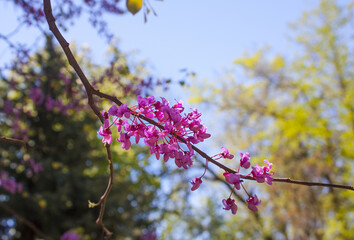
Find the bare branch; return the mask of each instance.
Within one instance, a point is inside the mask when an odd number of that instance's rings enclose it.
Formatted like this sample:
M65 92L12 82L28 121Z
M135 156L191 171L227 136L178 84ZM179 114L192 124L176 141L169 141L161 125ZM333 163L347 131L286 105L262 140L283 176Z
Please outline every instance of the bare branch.
M109 194L113 184L114 175L112 159L111 155L110 146L109 144L105 143L108 159L110 171L110 176L106 190L102 196L101 197L99 201L96 205L100 205L101 206L99 216L96 222L102 229L109 239L112 235L112 231L111 233L104 225L103 222L103 218L105 207L106 200Z
M88 103L91 108L100 120L103 122L103 119L98 109L93 100L93 96L92 94L94 90L81 68L77 62L71 51L69 47L69 44L62 35L59 30L55 23L55 19L52 13L51 1L49 0L44 0L44 12L50 29L58 41L66 55L70 65L74 68L75 71L78 75L85 88L87 95L88 99Z
M8 142L12 143L21 144L26 151L26 145L25 141L17 139L11 138L0 136L0 141Z

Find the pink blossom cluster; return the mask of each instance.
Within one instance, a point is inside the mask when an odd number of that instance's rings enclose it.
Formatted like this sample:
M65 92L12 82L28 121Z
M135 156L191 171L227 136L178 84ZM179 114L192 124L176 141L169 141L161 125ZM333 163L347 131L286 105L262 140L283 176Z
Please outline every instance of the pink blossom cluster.
M15 179L11 178L10 178L8 173L4 171L0 171L0 188L2 188L7 191L11 193L11 194L20 193L22 192L22 184L16 182Z
M43 165L41 162L37 162L36 164L35 160L31 159L26 159L28 160L22 160L21 163L25 165L29 166L28 171L28 173L32 174L36 174L44 170Z
M161 101L155 99L153 96L145 97L137 96L138 105L129 109L125 103L118 107L114 104L106 113L105 109L102 113L104 122L97 133L103 137L102 142L104 143L111 144L113 138L110 128L113 124L116 126L120 136L116 140L122 143L122 148L128 150L131 146L131 138L135 138L135 143L139 143L142 138L145 145L150 147L151 154L155 154L158 160L162 154L165 162L171 159L175 159L175 164L180 168L182 167L186 169L193 164L191 157L195 154L191 145L201 142L210 137L210 134L206 132L207 128L201 123L201 115L196 108L188 113L184 113L183 101L177 102L171 107L165 98L161 98ZM160 124L161 128L142 120L137 116L142 115L150 119L154 119ZM179 138L183 139L187 143L187 147L184 149L179 145L183 142Z
M233 185L233 189L240 190L242 186L248 196L247 202L248 204L248 208L253 211L258 211L257 207L261 202L258 198L256 194L253 196L248 193L242 184L243 181L242 178L244 176L239 173L241 167L247 169L251 167L250 159L250 155L248 152L244 154L240 152L239 166L235 173L231 173L226 170L223 174L226 182ZM272 164L267 160L263 161L268 165L261 167L257 164L251 168L252 170L247 176L253 175L251 176L259 183L267 182L271 186L273 178L271 177L274 173L270 171ZM230 195L227 199L223 199L222 202L224 206L223 210L231 210L232 214L236 214L238 208L236 204L234 199L230 198L233 192L232 191ZM232 159L235 155L230 154L227 148L222 147L222 152L212 157L215 161L221 158ZM206 169L205 170L201 177L195 177L191 182L192 186L191 191L198 189L202 182L201 178L205 175Z
M32 87L30 90L30 94L29 95L30 99L34 102L35 105L40 105L44 103L42 102L45 102L44 106L47 111L52 111L55 107L62 115L67 115L67 111L70 109L75 109L73 110L77 111L82 109L82 107L78 106L78 104L80 100L76 99L71 99L71 102L68 104L63 104L62 100L57 100L53 99L50 95L45 95L40 88L36 87Z
M165 98L161 98L161 101L156 100L153 96L145 97L138 96L137 99L138 104L129 109L126 104L122 104L118 107L115 105L111 106L108 111L103 110L102 115L104 120L102 125L97 133L102 137L102 143L111 144L113 139L112 132L110 128L115 125L120 136L115 140L121 143L123 149L128 150L131 146L131 138L135 139L135 143L139 143L142 138L145 145L150 146L150 153L155 155L158 160L162 154L165 162L170 159L175 159L175 164L180 168L182 167L186 169L193 164L191 157L195 154L192 145L201 142L210 137L205 126L201 122L200 118L201 114L195 109L188 113L184 113L184 108L182 102L177 102L171 107ZM257 206L261 203L256 194L252 195L248 193L243 185L243 178L250 176L259 183L267 182L271 186L274 173L270 171L273 165L267 160L264 160L267 166L262 167L258 165L252 166L252 171L247 175L241 175L239 172L241 167L248 170L251 166L250 159L250 155L248 152L244 154L240 152L240 157L238 169L231 173L227 171L223 174L226 182L233 185L233 189L240 190L242 186L248 196L247 202L249 210L258 211ZM233 191L227 199L223 199L224 210L231 210L232 214L236 214L238 208L234 199L231 199ZM203 174L199 177L195 177L191 182L192 186L190 190L194 191L198 189L202 183L202 179L205 174L208 167L208 161L206 161L206 166ZM215 160L222 159L233 159L234 157L227 148L222 147L222 152L212 157ZM141 115L146 118L155 120L160 126L160 128L146 120L142 120ZM187 144L184 149L179 145L184 142Z
M71 230L70 230L66 232L60 237L60 240L80 240L80 238L76 233Z
M253 168L252 166L252 171L251 173L253 177L254 178L255 178L258 183L262 183L265 182L270 185L272 185L272 181L273 181L272 175L274 175L270 170L272 167L272 163L269 163L269 161L265 159L264 162L269 166L264 166L262 167L256 164Z

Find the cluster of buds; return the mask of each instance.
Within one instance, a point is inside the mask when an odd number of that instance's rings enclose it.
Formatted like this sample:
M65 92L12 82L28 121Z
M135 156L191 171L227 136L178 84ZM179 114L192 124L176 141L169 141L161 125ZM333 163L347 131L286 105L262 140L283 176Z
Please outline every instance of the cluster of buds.
M110 129L114 124L120 134L116 140L122 143L122 148L128 150L131 146L131 138L135 138L136 144L142 139L145 144L150 147L151 154L155 154L158 160L162 155L165 162L170 159L174 159L176 165L180 168L182 167L186 169L194 163L191 158L194 154L194 150L192 149L192 145L201 142L210 137L205 126L201 122L200 118L201 114L195 109L188 113L184 113L184 108L182 102L178 102L170 108L169 103L164 97L159 101L152 96L145 97L137 96L138 105L129 109L125 103L118 107L114 105L107 111L103 110L102 115L105 121L98 132L103 138L101 142L111 144L113 137ZM138 115L143 115L147 118L152 119L156 119L161 128L142 120ZM181 139L183 139L187 146L184 150L180 145L182 143Z
M111 106L108 111L103 110L102 115L105 120L97 133L103 137L102 142L107 144L111 144L113 137L110 128L114 125L119 133L119 137L116 140L121 143L123 149L128 150L131 146L131 137L138 143L142 139L145 144L150 147L150 153L155 155L158 160L163 154L163 159L166 163L169 159L174 159L177 166L186 169L193 164L192 157L195 153L191 145L201 142L210 137L205 126L201 122L200 118L201 114L195 109L188 113L183 113L184 109L182 101L176 103L170 108L169 103L164 97L159 101L152 96L145 97L137 96L138 104L129 109L125 103L118 107L115 105ZM247 202L249 210L258 211L257 206L261 203L256 194L253 196L248 193L242 184L244 176L239 173L241 167L248 170L251 166L249 153L241 153L238 168L235 173L225 172L223 175L227 183L233 185L233 189L240 190L242 186L248 196ZM250 176L259 183L267 182L270 186L273 180L272 176L274 173L270 171L272 164L265 160L263 161L268 165L262 167L258 165L252 166L252 170L246 177ZM231 210L232 214L236 214L237 210L237 206L235 200L231 199L233 190L229 197L222 201L225 210ZM229 159L233 159L234 155L230 154L228 148L222 147L222 152L212 157L215 161L221 158ZM195 177L191 182L193 191L199 188L202 183L202 179L206 172L208 165L207 160L204 172L200 177ZM141 117L142 115L147 119L155 120L158 124L153 124L148 121L143 121ZM181 143L185 143L186 147L182 150Z

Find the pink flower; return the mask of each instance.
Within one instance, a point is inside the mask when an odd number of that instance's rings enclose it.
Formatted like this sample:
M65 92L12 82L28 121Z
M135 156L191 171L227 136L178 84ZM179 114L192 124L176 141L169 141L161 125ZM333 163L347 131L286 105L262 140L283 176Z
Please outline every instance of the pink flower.
M220 154L223 158L227 158L230 159L234 158L234 155L230 154L229 155L229 150L225 147L221 147L222 151L222 153Z
M253 211L256 212L258 211L257 207L261 202L258 198L256 194L255 194L253 198L252 196L247 200L248 204L248 208Z
M181 99L180 101L173 105L172 107L180 112L180 113L184 111L183 102Z
M117 106L116 105L112 105L108 112L109 116L115 116L120 118L121 117L124 115L127 118L129 118L130 114L129 109L128 111L127 104L125 103L123 104L117 108Z
M144 130L145 137L144 141L146 145L151 146L153 146L158 140L159 139L158 130L156 130L155 126L151 126Z
M242 181L240 177L240 174L238 173L234 173L224 172L224 174L223 174L225 178L226 182L231 183L229 184L234 184L235 188L238 190L240 190L240 185Z
M105 142L109 144L111 144L112 140L112 138L111 131L108 129L104 128L101 126L99 131L97 133L102 136L103 136L102 143L106 143Z
M109 109L108 112L109 116L116 116L117 115L117 111L118 109L116 105L112 105Z
M182 102L178 102L171 107L166 99L162 98L158 102L153 96L145 97L137 96L138 105L131 108L136 110L134 116L131 118L131 109L130 111L125 103L118 107L114 105L109 108L108 112L103 110L102 115L104 119L103 127L97 132L104 137L103 141L107 141L111 140L111 133L109 132L110 122L110 117L114 117L112 122L117 126L117 131L121 133L117 141L122 142L122 147L127 150L131 147L130 137L134 136L137 144L142 138L145 144L149 146L151 154L155 154L158 159L162 153L164 161L168 161L170 158L174 158L177 166L187 168L193 164L191 157L195 154L191 144L202 142L211 135L205 131L208 129L202 124L200 118L201 114L195 109L190 113L182 115L184 108ZM161 127L158 127L148 121L143 121L138 115L157 119ZM182 139L186 140L187 150L180 145Z
M66 232L60 237L60 240L80 240L80 237L71 230L70 230Z
M139 109L143 115L144 114L146 117L150 118L154 118L153 109L152 105L156 102L153 96L151 96L144 98L140 96L137 96L138 105Z
M117 141L122 143L122 148L126 150L128 150L130 148L131 144L130 137L125 133L120 133L119 138L120 139L116 139Z
M104 120L103 124L105 129L108 129L110 125L109 122L109 113L107 113L104 109L101 114L103 116Z
M186 169L191 166L192 166L193 162L192 162L191 158L188 153L184 153L180 151L179 151L175 153L175 163L179 168L184 167L182 168Z
M275 174L272 172L270 172L271 166L272 168L272 163L268 163L270 162L268 160L264 160L264 164L265 163L269 166L264 166L262 167L256 164L253 168L252 166L252 172L251 172L254 179L256 179L257 182L260 183L266 182L267 184L272 185L272 180L273 180L272 176Z
M191 190L194 191L198 189L202 182L201 178L199 178L195 177L190 183L192 184L192 186Z
M228 200L224 199L223 198L222 202L224 206L225 207L222 209L226 210L230 210L230 208L233 215L234 213L234 216L237 212L237 208L238 210L236 203L235 205L235 200L234 200L230 198L226 199Z
M240 153L241 160L240 158L240 166L246 169L248 169L250 166L250 161L249 163L250 158L250 154L248 152L244 153L246 154Z

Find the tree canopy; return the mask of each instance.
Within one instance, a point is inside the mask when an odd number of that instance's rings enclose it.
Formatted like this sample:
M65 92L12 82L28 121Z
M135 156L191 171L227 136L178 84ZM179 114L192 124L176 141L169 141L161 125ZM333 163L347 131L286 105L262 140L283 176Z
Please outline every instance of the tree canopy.
M352 21L353 5L339 5L332 1L322 1L318 8L310 12L306 12L298 22L292 25L295 34L292 41L298 49L295 56L290 57L280 53L273 54L270 48L263 48L252 54L246 54L234 61L235 72L242 77L236 78L231 71L216 84L212 83L201 87L200 96L208 104L214 104L225 117L221 137L228 140L233 147L239 149L249 149L254 155L267 157L274 165L278 174L296 179L319 180L330 183L339 182L350 184L353 180L352 161L353 161L354 117L353 93L354 91L352 46L348 30ZM353 209L354 201L352 193L333 189L307 188L295 185L280 185L263 189L268 200L262 208L259 220L259 232L253 232L254 225L247 224L256 219L247 217L246 224L235 221L242 226L242 233L248 232L246 236L254 238L287 239L353 239L352 215L348 209Z

